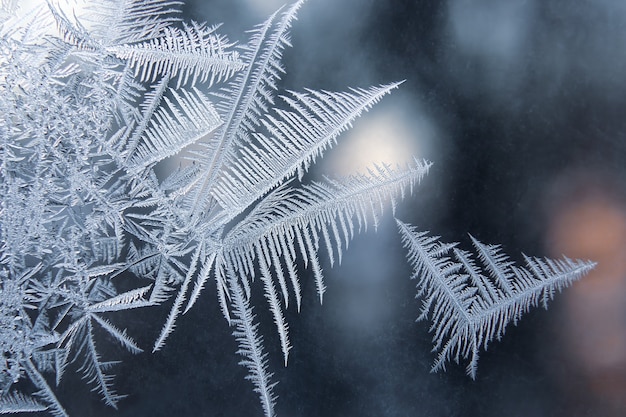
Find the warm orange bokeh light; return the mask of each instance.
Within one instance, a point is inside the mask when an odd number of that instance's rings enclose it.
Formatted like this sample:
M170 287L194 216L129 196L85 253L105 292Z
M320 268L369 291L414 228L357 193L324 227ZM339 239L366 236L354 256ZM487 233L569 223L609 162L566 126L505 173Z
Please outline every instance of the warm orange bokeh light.
M585 392L577 394L590 397L590 401L605 403L608 415L619 415L608 410L622 410L626 399L626 206L607 189L603 189L596 184L589 184L558 204L552 211L547 239L549 249L553 256L563 254L571 258L590 259L598 262L596 269L564 293L564 314L560 330L563 340L563 351Z

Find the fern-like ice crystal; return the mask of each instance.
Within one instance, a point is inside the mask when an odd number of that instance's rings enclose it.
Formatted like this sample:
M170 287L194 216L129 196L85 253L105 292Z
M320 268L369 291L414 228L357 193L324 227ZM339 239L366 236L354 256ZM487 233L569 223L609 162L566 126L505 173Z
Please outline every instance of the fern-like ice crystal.
M410 225L397 221L404 245L408 251L408 259L414 269L413 278L417 280L418 295L423 301L421 314L419 320L430 318L432 326L434 349L439 353L432 370L445 369L446 361L453 360L458 363L462 359L469 359L466 371L473 379L476 375L479 351L495 338L500 339L509 323L517 323L521 316L532 307L540 304L546 308L554 294L589 272L596 264L588 261L574 261L567 258L560 260L543 259L524 256L526 267L518 267L501 252L499 246L482 244L472 236L472 242L484 269L480 268L470 253L457 248L457 244L442 243L437 236L430 236Z

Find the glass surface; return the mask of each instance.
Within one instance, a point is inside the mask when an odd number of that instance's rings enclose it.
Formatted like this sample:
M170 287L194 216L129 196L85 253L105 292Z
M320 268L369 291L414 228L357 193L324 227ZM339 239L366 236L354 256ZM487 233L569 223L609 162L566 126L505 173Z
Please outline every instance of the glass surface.
M320 306L312 277L303 277L303 311L287 311L292 347L288 367L283 367L279 341L261 293L256 294L256 308L278 393L277 416L399 417L404 416L615 416L626 414L626 198L625 183L626 144L626 3L621 0L574 1L556 0L471 0L419 1L309 0L302 8L291 32L293 48L285 51L283 87L298 91L304 88L335 90L406 80L398 90L361 118L316 167L311 177L362 172L374 163L404 164L412 156L435 163L425 179L399 206L395 216L469 250L472 244L468 233L486 243L499 244L518 262L523 255L593 259L601 263L590 276L558 295L547 311L535 308L482 353L476 381L465 375L464 364L450 364L445 372L429 373L435 357L427 322L415 323L421 305L390 210L377 229L355 237L339 266L323 262L328 290ZM194 308L181 318L162 352L118 356L124 361L115 368L117 390L128 395L116 411L106 407L77 377L65 379L59 397L71 416L262 416L261 406L243 367L238 366L237 345L221 313L211 286ZM263 21L281 2L264 0L186 0L185 18L219 24L231 40L244 41L244 31ZM127 315L128 331L149 347L168 311L138 311Z

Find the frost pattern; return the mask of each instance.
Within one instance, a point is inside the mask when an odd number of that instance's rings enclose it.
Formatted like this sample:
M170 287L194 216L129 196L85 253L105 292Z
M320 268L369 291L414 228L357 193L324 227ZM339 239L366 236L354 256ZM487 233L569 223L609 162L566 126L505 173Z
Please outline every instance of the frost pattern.
M49 381L59 384L71 363L106 404L115 409L123 396L114 389L114 359L102 356L99 345L109 339L135 355L143 350L118 320L122 311L166 304L171 309L151 350L162 349L181 315L192 307L209 281L214 282L222 312L240 346L238 351L267 417L273 416L277 398L250 300L253 292L262 291L274 320L285 365L291 348L284 310L291 303L302 306L298 263L313 270L321 303L326 288L319 256L323 246L331 264L339 261L355 233L377 225L384 209L393 214L397 203L411 193L430 167L430 162L417 160L405 167L373 166L368 174L306 183L303 176L357 118L401 84L396 83L344 91L279 92L282 53L289 44L289 30L303 1L281 9L250 31L248 41L238 46L218 33L218 28L195 22L181 22L178 11L181 3L173 0L99 0L90 5L85 16L75 16L49 1L25 17L17 15L17 1L3 1L0 7L0 237L0 351L0 413L47 412L58 417L68 415ZM479 277L480 287L492 295L478 297L455 271L462 267L439 259L441 253L425 243L425 261L414 254L422 244L411 229L401 229L429 306L433 305L437 345L443 345L441 363L452 356L476 356L477 348L501 333L506 322L559 286L585 272L592 264L530 260L527 270L511 269L495 249L479 249L485 262L492 262L495 284ZM182 156L186 163L173 170L168 163L172 156ZM534 279L549 281L548 287L533 290ZM482 277L467 259L470 276Z

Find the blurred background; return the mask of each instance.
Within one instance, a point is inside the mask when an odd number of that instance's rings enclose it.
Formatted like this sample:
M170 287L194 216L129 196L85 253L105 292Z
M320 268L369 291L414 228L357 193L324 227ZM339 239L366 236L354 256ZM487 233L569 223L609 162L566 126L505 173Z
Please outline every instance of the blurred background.
M285 52L283 88L337 90L407 80L399 89L363 117L317 167L314 175L343 175L363 171L377 161L401 165L414 156L435 162L415 194L401 204L395 216L470 250L469 232L484 243L498 243L518 263L526 255L593 259L600 264L590 276L558 295L548 311L536 308L481 355L476 382L464 374L465 364L449 366L446 373L429 373L434 357L427 323L416 323L420 305L391 212L376 232L372 230L355 238L340 267L325 266L328 290L320 307L312 279L303 278L303 312L288 311L292 346L289 366L285 369L273 325L261 296L256 306L275 378L278 416L626 416L626 253L626 3L622 0L340 0L308 0L291 32L293 48ZM182 318L163 351L125 359L116 371L118 390L131 396L122 402L116 416L262 416L261 408L236 354L237 347L210 291L199 305ZM245 42L244 31L261 22L283 3L279 0L186 0L185 18L223 24L220 30L234 40ZM112 415L92 393L93 401L72 415Z

